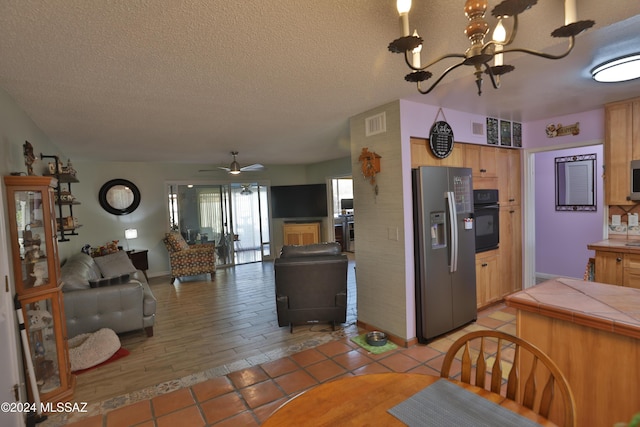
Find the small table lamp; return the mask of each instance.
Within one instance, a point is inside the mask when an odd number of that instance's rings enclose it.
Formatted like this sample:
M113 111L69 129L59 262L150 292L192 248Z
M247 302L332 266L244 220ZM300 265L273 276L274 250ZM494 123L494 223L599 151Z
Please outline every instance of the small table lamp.
M137 229L133 228L128 228L130 229L125 229L125 239L127 242L127 250L129 250L129 245L128 241L131 239L136 239L138 236Z

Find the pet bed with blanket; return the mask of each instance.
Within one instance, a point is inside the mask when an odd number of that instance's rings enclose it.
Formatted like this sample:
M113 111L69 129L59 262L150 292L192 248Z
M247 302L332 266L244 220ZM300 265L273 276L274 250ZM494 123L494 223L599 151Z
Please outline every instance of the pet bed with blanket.
M68 340L70 361L72 371L77 371L93 367L109 359L112 355L116 353L121 346L119 338L113 330L107 328L103 328L95 332L78 335Z

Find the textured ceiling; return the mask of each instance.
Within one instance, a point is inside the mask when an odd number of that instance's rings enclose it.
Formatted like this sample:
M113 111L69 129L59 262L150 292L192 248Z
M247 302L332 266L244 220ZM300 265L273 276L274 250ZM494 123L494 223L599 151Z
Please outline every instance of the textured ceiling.
M636 0L578 0L578 18L596 20L596 26L578 37L575 51L563 61L550 61L529 57L506 61L516 66L516 71L504 77L502 88L495 92L486 81L484 95L478 98L470 68L459 69L428 96L417 95L413 86L402 79L407 70L400 55L388 53L387 44L400 35L394 0L241 1L191 0L1 0L0 5L0 87L4 88L63 152L75 160L158 161L222 164L230 162L229 151L238 150L240 163L281 164L310 163L349 155L348 118L379 105L401 98L474 113L527 121L594 109L606 102L640 94L640 82L603 86L592 81L587 72L600 58L619 56L640 45L640 3ZM469 45L462 32L466 24L462 0L414 0L410 23L426 40L422 61L447 52L463 52ZM558 51L557 41L548 34L564 22L562 0L543 0L520 17L519 46Z

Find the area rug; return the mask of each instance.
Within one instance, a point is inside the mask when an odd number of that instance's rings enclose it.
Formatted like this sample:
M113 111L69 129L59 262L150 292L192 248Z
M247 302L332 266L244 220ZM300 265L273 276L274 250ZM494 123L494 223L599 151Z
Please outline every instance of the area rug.
M73 371L73 373L77 375L90 371L99 367L103 366L120 359L130 354L128 350L122 347L120 347L112 356L103 362L94 366L84 369Z
M355 343L369 352L377 355L383 353L387 351L393 350L398 348L398 346L389 340L388 340L386 344L382 346L373 346L369 345L366 341L366 333L351 338L351 341Z

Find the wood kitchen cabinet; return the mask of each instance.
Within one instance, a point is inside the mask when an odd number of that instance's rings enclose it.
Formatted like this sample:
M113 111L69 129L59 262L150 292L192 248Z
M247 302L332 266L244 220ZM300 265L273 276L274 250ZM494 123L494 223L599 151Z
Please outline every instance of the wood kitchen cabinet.
M500 245L499 249L476 254L476 276L477 306L482 307L499 300L509 294L522 289L522 218L521 205L522 169L521 150L517 149L465 143L455 143L453 153L445 159L439 159L432 155L428 146L428 140L419 138L411 138L411 158L412 168L423 166L451 166L472 168L474 189L499 189L500 215Z
M464 144L455 144L450 155L443 159L434 156L430 149L428 139L420 138L411 138L411 150L412 168L416 168L420 166L435 166L458 167L464 167Z
M605 105L605 133L604 156L604 179L605 201L607 205L630 205L634 203L628 199L630 192L630 161L640 159L640 98L628 100Z
M496 154L496 165L498 181L497 179L499 194L499 202L501 206L521 205L521 176L522 172L521 161L521 151L514 149L499 149Z
M286 223L283 225L284 245L303 245L319 243L320 239L320 222L312 222L310 223Z
M522 289L522 242L521 219L522 215L520 206L500 206L500 245L498 250L501 260L500 271L501 287L500 292L502 297Z
M499 260L496 251L489 251L476 254L476 287L477 307L480 308L496 301L502 297L500 288L501 286L501 278L499 272Z
M497 177L497 153L499 149L495 147L475 144L465 144L464 150L465 160L465 167L468 167L472 169L473 178L479 177L484 178L493 178Z
M596 251L595 264L595 281L598 282L640 289L640 254L636 254L620 252Z

